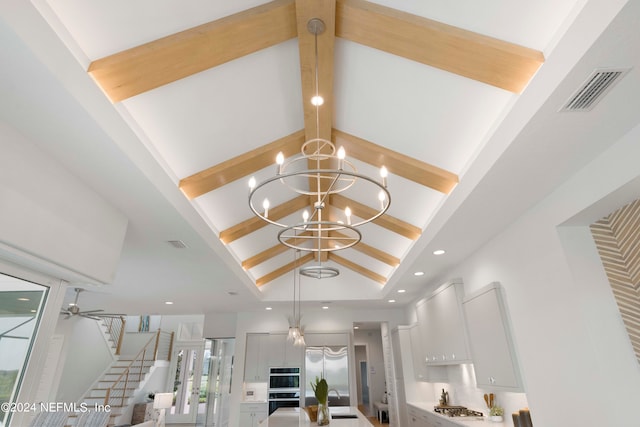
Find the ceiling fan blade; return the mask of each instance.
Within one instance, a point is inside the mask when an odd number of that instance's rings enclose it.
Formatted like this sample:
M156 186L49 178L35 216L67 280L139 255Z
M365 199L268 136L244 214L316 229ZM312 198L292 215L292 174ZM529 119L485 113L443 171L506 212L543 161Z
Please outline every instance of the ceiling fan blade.
M98 313L100 314L95 314L95 316L104 317L118 317L127 316L126 314L110 313Z
M101 319L101 318L81 313L79 315L82 317L98 321L103 319Z
M105 311L102 309L95 309L93 310L84 310L80 312L84 314L89 313L95 313Z

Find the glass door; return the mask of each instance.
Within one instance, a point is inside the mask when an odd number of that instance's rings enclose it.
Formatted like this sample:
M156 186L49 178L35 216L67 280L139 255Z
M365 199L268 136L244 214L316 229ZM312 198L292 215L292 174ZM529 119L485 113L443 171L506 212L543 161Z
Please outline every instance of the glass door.
M213 340L207 340L207 346L210 350L210 356L208 366L207 382L208 386L207 413L205 426L210 427L227 427L229 419L229 404L231 393L231 382L233 367L234 351L235 339L215 339ZM205 355L208 353L205 348Z
M172 370L174 401L172 408L167 412L166 419L166 423L195 423L198 415L205 413L207 386L202 387L203 371L203 363L205 346L203 342L202 344L191 344L187 345L181 344L176 345L172 357Z
M22 378L31 350L48 291L47 287L2 274L0 272L0 404L0 426L9 425L13 413L7 410L6 404L14 403L20 387ZM45 377L41 380L46 383L52 377L44 372Z

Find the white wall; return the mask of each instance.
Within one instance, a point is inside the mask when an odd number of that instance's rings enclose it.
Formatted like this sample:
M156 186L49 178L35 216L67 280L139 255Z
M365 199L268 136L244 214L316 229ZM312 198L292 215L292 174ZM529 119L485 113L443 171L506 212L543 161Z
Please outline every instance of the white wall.
M5 249L13 261L42 272L69 280L80 279L96 283L107 283L113 280L123 243L128 220L123 215L49 157L39 150L27 139L13 128L0 121L0 199L3 203L0 212L0 253Z
M540 426L616 426L637 425L637 415L630 411L640 400L640 371L610 289L586 226L597 218L596 213L607 213L640 196L640 143L640 126L638 126L513 224L463 263L452 270L449 276L463 278L466 293L470 293L491 282L498 281L504 286L518 354L521 363L526 392L534 424ZM570 219L569 225L561 226Z
M65 402L78 402L83 395L104 372L115 359L105 340L97 321L77 316L67 319L60 317L55 333L65 335L61 358L64 362L61 378L56 396L56 401Z

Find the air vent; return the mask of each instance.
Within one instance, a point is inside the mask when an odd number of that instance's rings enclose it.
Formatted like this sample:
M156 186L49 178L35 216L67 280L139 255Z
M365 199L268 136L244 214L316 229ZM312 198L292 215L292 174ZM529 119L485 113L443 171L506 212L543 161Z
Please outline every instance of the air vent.
M179 240L171 240L166 242L168 243L168 244L177 249L183 249L187 248L187 246L183 241Z
M568 102L564 105L560 111L571 111L575 112L590 111L614 85L617 82L630 70L628 69L596 69L570 98Z

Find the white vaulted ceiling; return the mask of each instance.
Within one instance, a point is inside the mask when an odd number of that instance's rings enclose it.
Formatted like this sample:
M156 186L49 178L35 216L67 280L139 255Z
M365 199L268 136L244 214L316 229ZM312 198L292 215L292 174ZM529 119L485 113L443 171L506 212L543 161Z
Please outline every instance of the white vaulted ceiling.
M285 301L291 297L293 251L278 251L275 227L247 224L254 219L247 202L249 176L265 179L274 172L275 142L296 146L315 134L315 126L309 118L309 62L313 57L304 23L319 14L333 31L320 36L320 86L328 92L319 132L344 146L360 172L375 176L378 166L388 165L392 202L384 220L363 227L363 246L339 251L325 263L342 271L338 277L315 282L304 290L303 299L379 305L400 287L418 289L412 271L423 268L431 279L439 275L452 263L467 255L551 188L552 183L525 181L538 189L523 188L522 200L496 193L490 205L477 200L463 210L464 202L473 200L473 191L510 146L528 135L521 131L543 107L558 111L544 103L560 88L567 98L593 68L577 71L573 80L561 84L617 13L611 4L601 13L599 1L384 1L341 0L211 1L144 0L138 1L35 0L31 3L12 0L2 11L9 25L134 167L132 174L140 185L131 185L129 197L158 198L165 207L154 212L176 218L190 231L158 241L181 239L187 244L188 261L148 247L143 269L134 258L166 225L155 230L141 219L131 221L121 267L111 291L154 287L166 295L178 285L189 295L211 299L195 311L239 308L221 297L218 308L214 295L238 292L245 297L243 304L255 306L259 301ZM97 188L108 183L81 171L82 159L64 159L68 150L42 140L41 146ZM549 160L549 176L559 179L578 165L564 162L582 148L572 147ZM175 274L171 282L153 270L154 263ZM474 230L461 236L462 226L446 229L450 218ZM633 65L626 63L604 63L598 51L593 66ZM434 259L430 253L441 246L450 258ZM282 193L273 196L283 204L294 196ZM507 168L497 180L506 184L511 180ZM542 128L558 119L552 117L536 126ZM117 163L102 165L117 174ZM540 135L523 141L529 148ZM125 296L114 295L122 308ZM522 164L515 162L508 167L517 171ZM126 211L125 201L112 201ZM440 188L434 175L446 183ZM214 180L199 179L208 173ZM299 208L286 211L297 216Z

